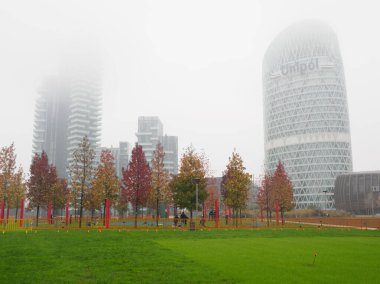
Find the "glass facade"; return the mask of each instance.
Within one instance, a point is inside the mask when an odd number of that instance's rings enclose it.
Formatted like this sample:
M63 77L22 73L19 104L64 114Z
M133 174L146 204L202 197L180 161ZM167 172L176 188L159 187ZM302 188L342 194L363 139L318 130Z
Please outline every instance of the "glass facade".
M330 209L334 209L334 180L340 174L352 171L351 145L349 121L343 65L336 36L330 27L320 22L305 21L294 25L282 32L272 43L268 49L263 62L264 119L265 137L265 168L268 173L273 173L279 160L282 161L294 187L294 195L296 208L316 207Z
M365 214L372 215L380 213L380 205L378 201L380 197L380 172L357 172L348 174L344 174L337 177L335 183L335 192L334 192L336 208L358 214Z

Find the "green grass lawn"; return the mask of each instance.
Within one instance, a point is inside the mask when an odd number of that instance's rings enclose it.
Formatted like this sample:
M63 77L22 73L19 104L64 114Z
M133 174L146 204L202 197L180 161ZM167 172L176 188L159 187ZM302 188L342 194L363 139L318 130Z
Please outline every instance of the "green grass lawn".
M327 229L323 230L315 229L296 230L292 229L259 229L251 230L175 231L103 231L99 233L95 231L65 231L11 232L0 233L0 283L59 283L63 282L100 283L221 283L379 283L380 275L380 231L368 231ZM315 265L313 261L315 251L317 255Z

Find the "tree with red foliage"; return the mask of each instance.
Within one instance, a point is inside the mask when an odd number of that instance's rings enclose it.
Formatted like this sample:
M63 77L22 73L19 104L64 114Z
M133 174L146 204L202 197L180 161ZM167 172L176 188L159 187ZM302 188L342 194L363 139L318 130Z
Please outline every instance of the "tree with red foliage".
M133 148L132 153L131 160L126 170L123 169L123 176L121 184L122 194L122 198L124 202L130 202L134 208L135 214L135 227L137 227L137 219L138 211L139 207L143 207L147 203L149 195L151 188L151 170L145 158L145 156L141 146L136 143L135 147Z
M267 227L270 223L271 212L272 196L272 178L271 176L266 174L267 175L265 175L258 193L257 200L259 205L261 209L266 210Z
M28 181L28 191L27 195L29 202L29 208L34 208L35 206L37 210L36 215L36 226L38 226L39 211L41 206L47 206L50 201L52 194L53 187L57 182L57 175L56 168L48 163L48 158L47 154L43 151L40 156L36 153L33 159L32 163L30 167L30 177Z
M272 178L272 182L273 196L272 200L278 200L280 212L281 214L282 224L284 224L284 212L293 209L293 187L291 182L289 178L281 161L279 161L275 172Z

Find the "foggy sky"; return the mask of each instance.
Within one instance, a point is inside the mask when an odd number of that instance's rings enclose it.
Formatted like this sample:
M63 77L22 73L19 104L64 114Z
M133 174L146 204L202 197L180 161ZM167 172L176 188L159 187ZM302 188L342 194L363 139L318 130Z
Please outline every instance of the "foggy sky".
M268 1L51 1L1 1L0 6L0 75L1 119L0 146L8 145L14 140L17 153L17 161L28 171L32 153L33 118L37 90L45 77L56 74L66 55L79 50L95 50L102 63L103 89L102 146L116 146L119 141L136 142L137 122L138 116L158 115L164 125L164 133L179 136L179 153L192 143L197 149L203 149L209 158L212 172L215 176L220 176L234 148L241 154L248 170L256 177L263 172L264 153L262 99L262 62L264 54L271 41L284 29L295 22L306 19L315 19L324 21L330 25L338 36L345 72L351 131L354 170L380 170L380 118L379 107L380 85L379 81L380 51L378 5L375 1Z

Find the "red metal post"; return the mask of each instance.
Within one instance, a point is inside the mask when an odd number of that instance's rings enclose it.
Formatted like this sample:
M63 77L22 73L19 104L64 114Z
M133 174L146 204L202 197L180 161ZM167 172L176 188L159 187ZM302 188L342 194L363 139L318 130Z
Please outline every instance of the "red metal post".
M0 219L0 223L2 223L4 218L4 209L5 203L4 205L4 200L2 200L1 206Z
M52 224L52 204L50 201L48 205L48 210L47 214L48 224Z
M109 228L109 224L110 212L110 201L108 197L106 200L106 217L105 215L106 221L106 228Z
M65 215L66 227L68 225L69 217L69 202L67 199L66 206L66 210Z
M19 224L21 228L23 224L23 220L24 206L24 201L22 198L20 201L20 217Z
M261 219L261 223L263 223L263 209L261 206L260 209L261 213L260 211L261 217L260 215Z
M218 228L219 214L218 199L215 199L215 224L216 228Z
M279 203L277 199L276 201L276 223L278 226L279 222Z

